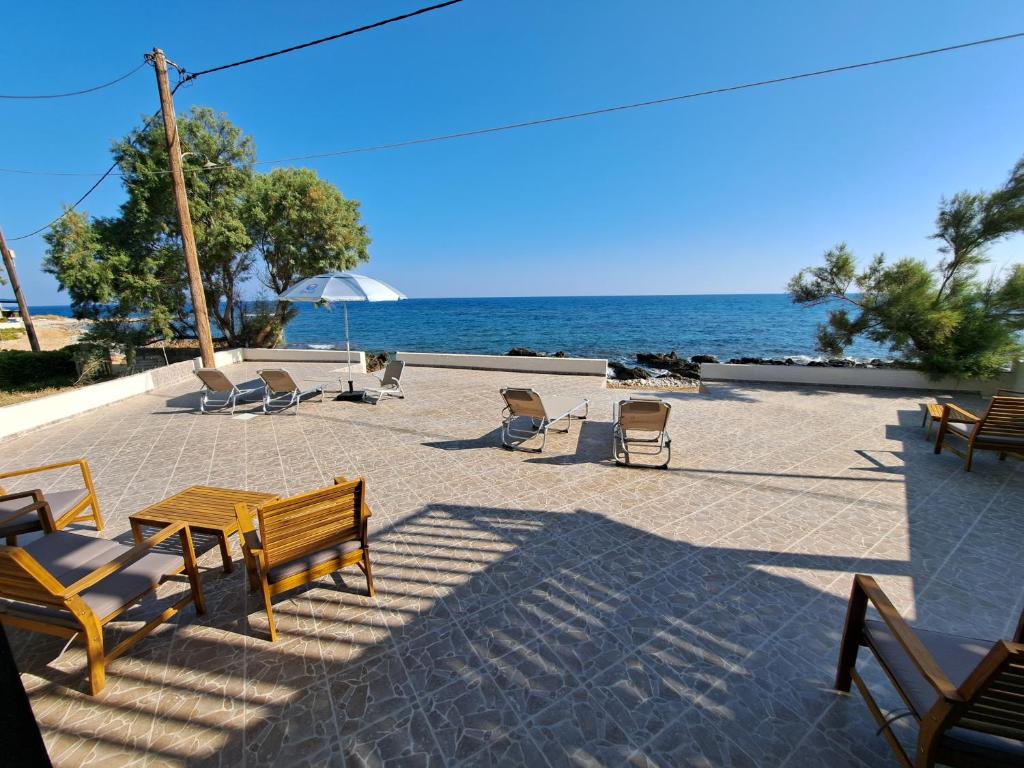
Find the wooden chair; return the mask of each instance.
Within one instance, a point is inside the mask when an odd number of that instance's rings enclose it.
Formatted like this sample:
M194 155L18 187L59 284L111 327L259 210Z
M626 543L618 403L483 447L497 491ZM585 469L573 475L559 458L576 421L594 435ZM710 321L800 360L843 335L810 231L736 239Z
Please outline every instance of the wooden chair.
M903 768L925 768L937 764L981 768L1024 765L1024 614L1013 642L976 640L948 634L910 628L871 576L856 575L846 617L835 683L837 689L848 692L855 682L891 748ZM908 714L919 724L915 756L909 756L891 730L891 723L904 713L884 716L855 667L860 645L870 649L908 707ZM869 602L880 613L881 621L865 618Z
M366 504L364 479L352 481L337 477L334 486L282 499L270 501L255 508L259 526L258 533L254 525L250 506L242 504L236 506L242 548L251 588L261 590L269 624L270 639L273 643L277 637L271 602L273 596L289 591L347 566L356 565L364 572L369 596L375 596L369 552L367 523L371 513Z
M8 545L16 545L18 535L33 531L45 530L35 507L41 501L47 501L54 530L61 530L71 523L92 521L98 531L102 531L104 526L89 467L84 458L42 466L0 473L0 480L19 477L77 466L81 474L81 487L59 491L44 491L40 489L20 493L6 494L0 486L0 536L4 537Z
M189 603L194 603L198 614L206 613L190 533L186 524L178 523L167 527L134 547L95 537L67 532L53 532L22 547L0 545L0 623L65 638L83 637L88 658L90 689L93 696L104 688L106 665L121 655L155 628L179 612ZM104 649L103 627L123 614L167 579L185 570L190 584L189 593L164 610L108 652ZM181 538L182 555L154 551L157 545L176 534Z
M934 452L938 454L946 447L965 458L965 471L971 471L974 450L997 450L1001 461L1010 453L1024 457L1024 397L997 396L993 397L984 415L979 417L953 404L945 404L936 440ZM966 441L966 455L952 446L944 445L946 436L952 436Z

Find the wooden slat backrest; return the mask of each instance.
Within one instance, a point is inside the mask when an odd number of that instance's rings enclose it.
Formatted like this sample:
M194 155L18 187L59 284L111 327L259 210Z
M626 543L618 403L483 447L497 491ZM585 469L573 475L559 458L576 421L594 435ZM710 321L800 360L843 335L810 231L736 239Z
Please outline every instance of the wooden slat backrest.
M30 555L21 548L13 546L0 546L0 597L13 600L60 607L65 607L65 601L61 596L64 586Z
M289 562L312 552L360 537L366 484L360 479L284 499L272 501L258 508L261 541L269 567Z
M966 701L952 725L988 733L1012 739L1024 740L1024 645L999 641L989 652L976 669L960 687L960 694Z
M1002 437L1024 438L1024 397L1011 397L997 396L993 397L976 435L976 440L996 442Z

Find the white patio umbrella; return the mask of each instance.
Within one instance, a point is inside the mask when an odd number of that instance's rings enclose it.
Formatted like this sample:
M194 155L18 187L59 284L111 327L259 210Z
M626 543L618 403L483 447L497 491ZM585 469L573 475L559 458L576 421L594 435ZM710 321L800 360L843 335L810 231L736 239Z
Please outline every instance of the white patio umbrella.
M346 350L346 356L348 363L348 392L345 397L361 397L362 393L354 391L352 377L348 315L347 306L349 302L371 302L404 300L406 296L386 283L370 277L349 272L333 272L319 275L302 280L277 297L281 301L318 303L316 304L342 302L344 309L344 319Z

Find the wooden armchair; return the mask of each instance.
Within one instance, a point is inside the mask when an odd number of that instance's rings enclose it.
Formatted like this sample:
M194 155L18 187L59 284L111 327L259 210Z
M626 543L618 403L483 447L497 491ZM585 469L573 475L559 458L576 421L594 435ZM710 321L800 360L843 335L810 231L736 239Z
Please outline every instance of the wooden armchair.
M364 479L352 481L337 477L334 486L282 499L269 501L255 508L260 530L255 529L249 505L236 505L243 554L252 590L261 590L268 619L271 643L277 636L270 598L350 565L357 565L364 572L369 596L375 596L369 553L367 522L371 514L366 504Z
M40 489L27 492L8 494L0 486L0 537L4 537L8 545L15 545L18 535L34 531L47 530L38 513L38 503L45 500L48 505L53 530L59 530L74 522L93 521L98 531L102 531L104 526L89 467L85 458L41 466L0 473L0 481L77 466L81 474L81 487L62 491L44 491Z
M847 692L855 682L900 764L906 768L925 768L937 764L978 768L1024 765L1024 615L1020 622L1014 642L984 641L909 627L872 577L856 574L848 608L834 687ZM907 754L890 728L894 717L882 713L855 667L860 645L870 649L908 707L908 714L918 722L917 748L913 757ZM869 602L880 613L881 621L865 618Z
M90 536L65 532L50 533L24 547L0 546L0 623L66 638L83 637L87 652L91 693L95 695L104 687L106 665L121 655L155 628L179 612L189 603L194 603L198 614L206 613L190 533L186 523L176 523L133 547ZM120 616L165 581L184 570L190 582L190 591L108 652L104 650L103 627ZM182 555L154 551L157 545L175 534L181 538Z
M984 415L979 417L953 404L945 404L936 439L934 453L939 454L945 446L965 458L965 471L971 471L974 450L998 450L1000 460L1004 460L1009 452L1024 456L1024 397L997 396L993 397ZM945 445L945 439L950 436L966 441L966 454L950 445Z

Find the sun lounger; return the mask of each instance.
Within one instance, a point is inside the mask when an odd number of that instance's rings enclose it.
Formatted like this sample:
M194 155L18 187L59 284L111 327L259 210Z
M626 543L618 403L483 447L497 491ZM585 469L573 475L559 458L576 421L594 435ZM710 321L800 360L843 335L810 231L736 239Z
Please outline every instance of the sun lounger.
M200 368L195 371L196 376L202 381L200 408L201 413L206 413L207 407L211 405L215 408L223 408L229 406L233 415L238 399L258 391L258 388L241 389L237 386L220 370L213 368ZM224 397L223 401L211 403L211 396L214 392Z
M568 433L572 418L586 419L589 408L589 399L570 396L541 395L530 388L504 388L500 390L506 405L502 413L502 446L508 449L518 448L520 443L539 434L542 438L541 445L535 452L543 452L547 433L553 424L564 419L567 424L565 429L556 429L552 431ZM528 430L515 426L514 421L518 418L526 418L531 420L531 426Z
M405 362L396 360L388 363L379 379L379 387L365 390L363 396L364 400L376 403L386 397L396 397L404 399L405 394L401 386L401 379L405 366Z
M263 406L263 413L270 413L271 405L276 402L287 401L277 409L282 411L294 405L297 413L299 403L303 397L319 394L322 403L324 395L324 387L318 386L306 389L302 389L288 371L283 369L262 369L257 372L264 383Z
M654 466L665 469L671 459L671 439L666 429L671 410L671 405L655 396L647 395L633 395L629 398L616 403L613 416L613 455L616 463L625 466ZM656 465L652 464L635 464L632 459L636 456L655 457L667 453L664 463Z

